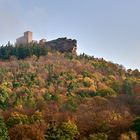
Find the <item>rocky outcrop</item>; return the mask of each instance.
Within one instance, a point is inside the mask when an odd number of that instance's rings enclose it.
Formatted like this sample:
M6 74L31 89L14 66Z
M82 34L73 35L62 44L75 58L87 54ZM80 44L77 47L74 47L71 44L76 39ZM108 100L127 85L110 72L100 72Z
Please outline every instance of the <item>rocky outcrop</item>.
M41 39L38 43L38 41L32 39L33 33L31 31L27 31L23 34L25 35L21 37L16 40L16 45L20 45L35 44L39 44L40 46L44 46L48 48L48 50L54 50L62 52L66 52L74 54L76 54L77 48L77 41L75 40L65 38L67 37L63 38L59 38L55 40L50 41L46 42L48 41L45 39Z
M54 50L62 52L66 52L74 54L76 54L77 46L77 41L75 40L64 38L58 38L58 39L46 42L46 47L48 47L48 49Z

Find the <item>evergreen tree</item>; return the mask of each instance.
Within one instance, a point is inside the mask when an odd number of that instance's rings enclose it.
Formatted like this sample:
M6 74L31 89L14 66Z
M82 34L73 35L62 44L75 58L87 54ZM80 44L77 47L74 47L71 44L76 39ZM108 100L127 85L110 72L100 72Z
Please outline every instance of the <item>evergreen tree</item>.
M19 59L23 59L27 57L29 57L33 55L35 55L39 58L40 56L44 56L47 55L48 52L47 47L43 46L41 46L38 44L29 44L25 45L13 46L9 43L5 46L1 46L0 49L0 59L8 59L12 56L14 56L18 58Z

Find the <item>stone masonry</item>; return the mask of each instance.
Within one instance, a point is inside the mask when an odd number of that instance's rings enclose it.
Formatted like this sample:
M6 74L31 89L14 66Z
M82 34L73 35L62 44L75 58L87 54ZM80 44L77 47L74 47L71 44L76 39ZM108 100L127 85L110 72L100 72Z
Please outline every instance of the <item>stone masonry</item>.
M21 37L16 39L16 45L22 45L20 44L24 45L28 44L32 42L32 37L33 35L31 31L26 31L28 32L24 32L24 36Z

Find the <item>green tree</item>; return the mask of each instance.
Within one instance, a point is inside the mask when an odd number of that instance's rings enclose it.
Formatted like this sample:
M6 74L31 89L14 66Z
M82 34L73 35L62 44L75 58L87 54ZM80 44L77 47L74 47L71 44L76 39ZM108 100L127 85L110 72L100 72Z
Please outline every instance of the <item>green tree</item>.
M9 140L8 132L6 126L2 117L0 117L0 140Z
M31 123L40 122L38 123L44 122L43 114L41 112L37 111L30 117L30 123Z
M110 96L114 97L118 94L111 88L104 88L106 89L101 89L97 91L96 95L104 97L106 96Z
M8 124L6 125L10 128L16 125L21 124L29 124L29 120L27 115L21 114L17 112L15 112L11 114L11 118L10 116L9 118L6 124Z
M58 125L57 124L55 121L51 121L48 125L46 134L45 138L46 136L46 140L75 140L79 134L77 127L74 123L70 121L66 122L63 122L60 126Z
M60 98L58 94L56 94L58 93L54 94L51 96L51 100L58 101L59 101L59 97Z
M7 46L1 46L0 49L0 59L8 59L12 56L16 56L19 59L23 59L27 57L29 57L33 55L35 55L39 58L41 56L46 56L48 52L47 47L43 46L45 47L38 45L40 44L29 44L25 45L13 46L10 44L5 45Z
M133 85L131 81L127 79L126 79L123 84L123 91L124 93L129 95L133 95Z
M77 110L77 105L76 101L72 98L69 98L71 99L67 99L69 100L67 101L63 104L61 109L65 111L68 110L74 112Z
M72 80L68 86L68 91L67 89L68 93L69 93L76 88L76 83L73 81Z
M132 130L136 132L140 139L140 117L137 117L133 122L132 126Z
M70 121L62 123L61 128L60 126L61 134L61 140L75 140L75 139L79 134L77 126L73 123L73 122Z
M0 108L2 109L6 109L8 107L8 103L9 95L8 97L7 87L5 85L1 85L0 88Z
M52 95L49 93L47 92L49 91L46 91L44 96L43 96L46 101L52 100L51 99Z
M47 127L47 131L45 136L46 140L61 140L60 137L60 129L59 131L58 126L55 121L51 121L48 125Z

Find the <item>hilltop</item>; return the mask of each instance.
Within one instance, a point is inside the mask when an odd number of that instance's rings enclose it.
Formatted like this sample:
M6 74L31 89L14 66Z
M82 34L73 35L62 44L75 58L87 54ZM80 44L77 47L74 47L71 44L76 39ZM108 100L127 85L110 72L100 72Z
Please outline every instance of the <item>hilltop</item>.
M63 53L54 48L52 52L44 46L36 46L36 50L30 43L28 46L12 47L14 46L4 47L0 49L0 54L2 54L2 49L5 50L3 56L7 61L0 60L0 113L2 117L0 125L5 128L5 137L9 136L11 140L20 139L50 140L51 139L68 139L72 140L76 139L85 140L96 140L94 139L107 140L122 139L125 137L129 138L132 137L136 140L137 134L139 137L139 132L135 126L135 119L140 116L140 72L137 70L126 70L123 66L109 62L103 59L95 58L86 54L76 55L67 52ZM19 48L23 51L14 51L20 56L30 54L25 57L17 57L11 58L11 54L4 57L8 51L13 49L18 50ZM55 41L52 42L48 42L49 46L55 46ZM66 39L57 39L61 42ZM38 49L43 53L38 54ZM3 132L0 131L0 139ZM33 53L25 53L27 51ZM45 54L43 50L41 49L46 50Z
M33 40L33 32L29 31L25 31L27 32L24 32L24 35L16 39L16 46L28 46L30 43L30 46L35 46L33 45L37 46L42 47L42 46L47 48L49 50L53 50L57 51L70 53L74 54L78 53L76 52L77 48L77 42L74 38L74 40L70 39L65 38L67 37L62 38L54 39L56 40L47 41L47 39L42 39L38 41L37 40Z
M73 55L77 55L77 41L74 39L67 39L66 37L64 38L60 38L53 40L45 42L41 40L40 42L31 42L26 44L26 43L12 45L9 41L8 44L4 46L0 46L0 59L4 60L9 59L12 57L16 57L18 59L23 59L29 57L31 57L33 55L38 56L36 57L43 56L47 55L48 52L53 52L57 51L63 53L69 53Z

